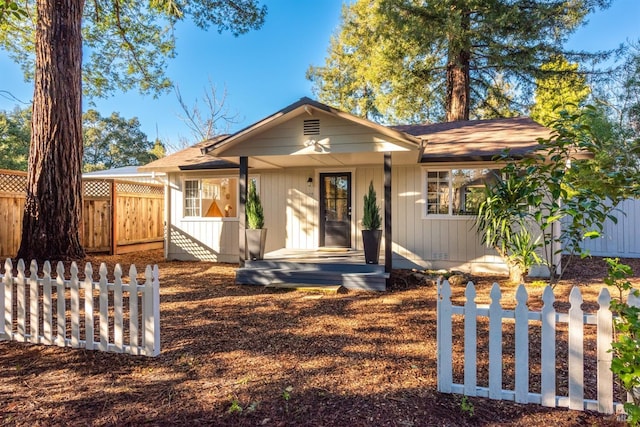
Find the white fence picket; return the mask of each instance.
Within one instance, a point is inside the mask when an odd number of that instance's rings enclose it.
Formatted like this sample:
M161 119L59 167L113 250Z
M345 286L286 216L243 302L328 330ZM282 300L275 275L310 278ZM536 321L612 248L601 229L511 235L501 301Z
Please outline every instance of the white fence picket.
M568 340L568 344L570 351L568 352L569 408L576 410L584 410L584 387L583 383L584 373L584 357L583 336L584 332L583 317L583 311L581 307L583 300L580 292L578 288L574 286L570 293L569 299L570 305L569 314L568 331L569 335Z
M556 407L556 372L555 368L556 364L556 312L553 306L555 300L551 286L548 286L544 289L542 298L543 302L541 323L541 366L546 367L553 367L553 369L541 369L541 405L549 407Z
M71 320L71 347L76 348L80 348L80 302L79 293L78 272L78 268L76 262L73 262L70 269L71 277L69 286L70 294Z
M138 326L139 322L138 315L138 299L137 270L135 266L131 264L129 274L130 279L129 304L129 342L135 352L139 351L139 341L138 337L139 333Z
M26 280L24 272L25 266L24 262L21 258L18 263L18 273L16 281L17 283L17 293L16 297L17 303L17 341L23 342L26 341L26 288L25 284Z
M528 313L527 302L528 296L524 285L520 285L516 292L515 325L515 401L518 403L528 403L529 381L529 357L528 339L529 335L528 330Z
M502 308L500 303L501 297L501 292L497 283L494 283L490 292L491 302L489 309L489 398L498 400L502 398Z
M599 308L597 312L597 390L598 412L606 414L613 414L613 374L611 370L612 353L611 353L613 333L612 322L612 314L610 310L610 306L611 298L608 289L603 288L600 293L598 298Z
M42 282L43 296L43 343L47 345L51 345L54 343L53 334L53 319L52 292L51 269L50 261L45 261L43 268L43 278Z
M114 317L114 341L116 352L123 352L124 329L123 312L123 306L122 275L122 270L120 264L116 264L114 272L114 288L113 295Z
M56 281L56 290L57 304L56 319L57 333L56 344L61 347L66 347L66 288L64 279L65 275L65 270L62 262L58 261L56 269L57 274Z
M473 283L469 282L466 287L465 294L466 301L465 305L464 332L465 339L464 344L464 394L468 396L476 396L477 372L477 314L475 301L476 293ZM468 336L472 339L467 340Z
M29 341L32 343L38 343L39 333L39 302L40 304L39 295L39 287L37 274L38 270L38 266L36 261L32 259L30 267L29 290L29 310L30 314L29 319Z
M85 348L88 350L94 350L94 311L93 288L92 275L93 277L93 270L90 263L86 263L85 268L85 279L82 286L84 299L85 321Z
M0 296L0 302L2 306L3 319L2 324L2 329L0 332L0 338L7 340L12 339L13 300L13 266L10 259L6 259L5 264Z
M452 341L452 318L451 290L448 280L442 282L438 281L439 296L438 294L439 310L438 319L439 323L437 326L439 332L438 351L438 391L445 393L451 393L451 389L453 382Z
M25 264L21 259L18 263L18 274L13 276L11 260L6 260L0 288L0 312L4 313L0 325L0 340L10 340L114 352L123 352L135 355L157 356L160 352L159 272L157 266L147 266L145 273L145 285L139 285L136 278L138 270L132 265L129 271L130 284L122 283L122 270L118 264L114 272L114 283L108 283L106 265L101 263L99 283L92 282L93 268L88 262L85 267L83 280L79 280L77 264L71 263L70 280L65 280L65 271L62 262L57 263L55 285L51 275L51 265L46 261L43 267L42 278L38 277L38 267L35 262L31 262L29 279L25 275ZM95 322L99 324L99 341L96 340ZM110 322L114 325L112 337L109 328ZM128 317L127 330L125 324L126 314ZM97 297L98 307L93 303ZM16 298L14 311L14 293Z
M109 297L107 282L107 268L105 263L101 263L99 271L99 294L100 292L99 301L99 309L100 323L99 327L100 331L100 337L99 350L104 352L108 351L109 335L108 297Z

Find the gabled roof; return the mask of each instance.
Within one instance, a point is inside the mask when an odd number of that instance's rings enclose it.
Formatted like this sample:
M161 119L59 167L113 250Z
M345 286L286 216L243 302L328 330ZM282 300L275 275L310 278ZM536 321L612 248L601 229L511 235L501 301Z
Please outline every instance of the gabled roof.
M510 149L511 157L521 157L534 151L538 146L538 138L548 139L551 135L552 131L527 117L462 121L422 125L411 125L395 126L394 129L422 138L427 141L422 155L421 162L485 161L492 159L506 148Z
M336 109L306 97L303 97L298 101L255 123L227 137L213 142L202 149L203 154L211 153L215 155L223 155L224 151L248 139L255 134L268 129L286 121L304 111L311 114L314 109L368 128L376 132L392 139L396 142L407 146L414 149L419 148L421 143L420 139L398 130L375 123L371 121Z
M229 135L222 135L211 139L200 142L192 146L162 158L138 168L139 171L153 171L172 172L179 171L202 170L238 168L237 164L232 162L216 158L202 153L202 149L216 141L226 138Z
M98 178L96 179L105 178L105 179L112 178L123 178L146 177L150 177L154 175L156 171L138 171L139 166L126 166L122 167L115 168L90 172L86 172L82 174L83 178Z

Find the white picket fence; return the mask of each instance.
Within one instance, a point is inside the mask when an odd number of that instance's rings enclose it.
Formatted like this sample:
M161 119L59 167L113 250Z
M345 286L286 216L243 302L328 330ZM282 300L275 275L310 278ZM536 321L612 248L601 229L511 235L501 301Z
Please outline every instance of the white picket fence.
M495 282L490 293L491 302L488 306L475 304L476 290L470 281L466 288L464 306L454 306L451 302L451 288L447 280L438 283L437 324L438 358L438 391L446 393L453 393L526 403L534 403L549 407L566 407L577 410L594 410L605 414L622 413L622 404L613 401L613 375L611 370L612 314L609 308L611 299L608 289L602 288L598 298L599 310L594 314L584 313L581 308L583 298L577 286L573 288L569 296L570 308L568 313L558 313L553 306L555 299L551 286L543 291L543 306L540 312L529 311L527 306L528 294L523 284L519 286L516 293L516 306L514 310L505 310L500 306L501 290ZM584 325L597 325L597 399L585 399L584 370ZM561 323L568 323L568 376L568 396L558 396L556 390L557 357L556 352L556 326ZM503 390L503 319L513 319L514 323L514 390ZM540 327L541 338L540 361L540 393L530 392L530 381L529 326L533 324ZM477 385L478 321L481 317L488 318L488 387ZM453 315L464 315L464 371L463 384L453 382L453 363L458 354L453 351ZM627 303L640 306L640 299L631 296ZM487 362L487 355L483 354L482 360Z
M159 274L157 266L146 266L144 284L137 284L137 269L133 264L129 272L130 282L126 284L122 282L122 268L117 264L113 272L114 283L107 283L107 266L102 262L99 271L99 282L92 282L93 269L90 263L85 264L85 280L78 279L78 268L75 262L70 266L70 280L65 280L65 271L62 262L57 263L57 277L51 278L51 264L47 261L43 266L42 277L38 277L38 264L33 260L30 267L30 276L26 277L24 260L19 260L15 277L11 260L6 259L0 290L0 313L5 314L0 321L0 341L9 340L39 344L150 356L157 356L160 352Z

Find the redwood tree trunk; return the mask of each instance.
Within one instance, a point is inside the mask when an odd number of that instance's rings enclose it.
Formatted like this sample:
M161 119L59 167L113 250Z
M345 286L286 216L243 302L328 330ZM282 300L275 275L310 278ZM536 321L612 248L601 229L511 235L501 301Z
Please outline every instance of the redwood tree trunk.
M26 200L21 241L18 257L25 259L53 260L79 259L85 255L79 237L82 209L82 185L81 178L82 152L81 66L82 44L81 29L83 0L37 0L36 61L34 99Z
M459 27L449 37L449 45L448 60L446 74L446 121L449 122L469 119L470 101L470 58L471 60L469 35L470 27L470 12L460 4L454 3L452 7L452 15L458 16L459 22Z

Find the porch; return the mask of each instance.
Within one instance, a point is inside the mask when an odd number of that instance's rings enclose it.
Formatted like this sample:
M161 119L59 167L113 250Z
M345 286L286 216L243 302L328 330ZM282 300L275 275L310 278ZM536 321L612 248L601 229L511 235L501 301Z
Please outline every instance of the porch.
M389 273L385 272L384 258L382 256L379 264L365 264L363 251L337 248L337 249L328 248L316 250L303 250L281 249L265 254L264 260L246 260L244 266L236 271L236 284L260 285L269 287L304 288L316 288L320 289L339 286L352 290L385 291Z

